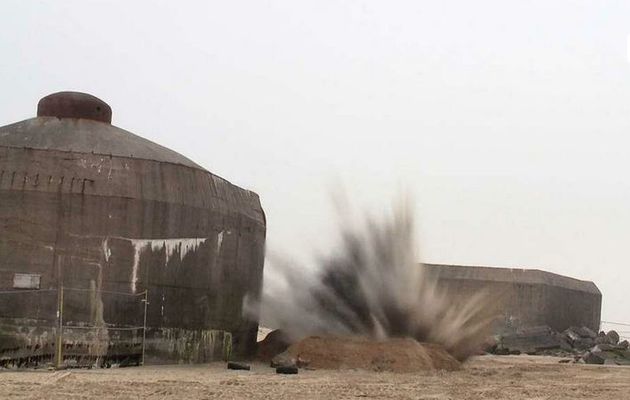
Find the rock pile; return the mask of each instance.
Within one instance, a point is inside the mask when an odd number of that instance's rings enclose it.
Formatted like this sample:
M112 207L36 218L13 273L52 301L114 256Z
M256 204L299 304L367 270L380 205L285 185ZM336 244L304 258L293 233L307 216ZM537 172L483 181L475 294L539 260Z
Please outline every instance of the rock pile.
M593 364L630 365L630 347L627 340L621 341L618 333L613 330L606 332L597 333L587 327L572 327L561 333L556 332L547 326L541 326L518 330L513 333L498 336L495 343L487 351L498 355L519 354L523 353L533 355L571 356L577 362Z

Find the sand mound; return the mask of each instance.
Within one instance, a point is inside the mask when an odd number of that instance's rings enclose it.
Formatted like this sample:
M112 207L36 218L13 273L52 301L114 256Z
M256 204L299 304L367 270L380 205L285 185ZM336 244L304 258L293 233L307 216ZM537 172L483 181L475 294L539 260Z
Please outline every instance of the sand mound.
M449 354L440 345L421 343L409 338L392 339L378 341L357 337L321 337L313 336L291 345L287 350L292 357L310 362L309 366L318 369L361 369L379 371L404 372L413 372L425 370L456 370L460 368L460 363Z

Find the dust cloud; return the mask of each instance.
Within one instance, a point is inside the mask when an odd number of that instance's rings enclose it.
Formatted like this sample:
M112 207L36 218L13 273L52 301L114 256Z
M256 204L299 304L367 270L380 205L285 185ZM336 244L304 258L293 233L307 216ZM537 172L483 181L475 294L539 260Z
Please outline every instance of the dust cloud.
M249 313L258 312L264 326L281 329L294 340L313 335L351 335L366 336L377 340L394 337L410 337L419 341L442 344L456 359L463 360L476 353L489 335L495 311L487 294L479 293L464 304L451 301L439 288L435 279L426 274L416 250L415 219L408 200L398 202L389 214L377 218L366 213L353 218L355 208L351 207L345 202L338 202L339 237L338 244L312 266L299 264L277 254L268 256L263 291L260 304L247 303L245 308Z

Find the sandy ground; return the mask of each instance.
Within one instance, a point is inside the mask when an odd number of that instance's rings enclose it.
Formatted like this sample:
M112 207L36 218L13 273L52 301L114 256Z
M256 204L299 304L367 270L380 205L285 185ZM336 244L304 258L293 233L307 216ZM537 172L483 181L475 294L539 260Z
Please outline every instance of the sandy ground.
M426 372L419 374L401 374L360 371L303 371L293 376L276 375L273 370L262 364L254 364L251 372L226 370L224 364L185 366L165 366L99 370L0 372L0 399L266 399L349 399L362 398L385 399L603 399L630 399L630 367L559 364L557 358L521 356L500 357L483 355L468 362L461 372Z

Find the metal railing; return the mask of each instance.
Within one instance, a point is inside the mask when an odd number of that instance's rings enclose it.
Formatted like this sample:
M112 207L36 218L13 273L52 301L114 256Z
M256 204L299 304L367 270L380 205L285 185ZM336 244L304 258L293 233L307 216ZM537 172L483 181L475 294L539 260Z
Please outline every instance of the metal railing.
M18 335L23 327L35 327L51 332L54 336L54 346L53 364L58 368L64 364L64 348L73 347L76 343L83 350L88 337L96 337L106 332L106 339L101 339L101 346L106 346L105 353L109 352L111 343L110 334L120 338L125 333L130 332L135 340L136 332L141 333L139 365L144 365L145 358L148 291L132 293L60 286L52 289L28 289L0 290L0 298L4 307L0 307L0 327L6 331L5 335ZM110 319L116 323L106 323L103 313L103 296L114 296L113 302L121 303L120 299L131 299L122 302L123 309L131 309L135 315L109 315ZM12 301L14 296L37 296L33 298ZM137 349L137 342L132 339L131 344L127 341L126 345ZM56 292L56 308L53 298L45 298ZM93 357L90 353L78 357ZM121 323L125 318L127 323ZM9 301L2 301L4 297ZM94 311L100 308L100 312Z

